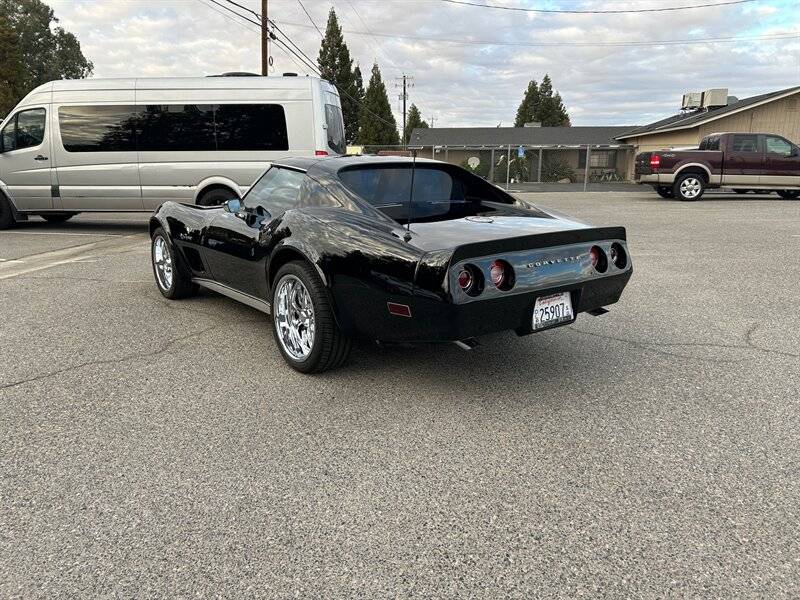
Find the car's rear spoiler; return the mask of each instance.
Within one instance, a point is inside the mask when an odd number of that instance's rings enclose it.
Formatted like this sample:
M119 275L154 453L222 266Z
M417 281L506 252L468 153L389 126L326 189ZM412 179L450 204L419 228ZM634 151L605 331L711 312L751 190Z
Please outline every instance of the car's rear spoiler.
M451 260L451 264L470 258L533 249L595 241L608 240L626 240L626 231L624 227L603 227L564 230L511 238L479 242L460 245L454 250Z

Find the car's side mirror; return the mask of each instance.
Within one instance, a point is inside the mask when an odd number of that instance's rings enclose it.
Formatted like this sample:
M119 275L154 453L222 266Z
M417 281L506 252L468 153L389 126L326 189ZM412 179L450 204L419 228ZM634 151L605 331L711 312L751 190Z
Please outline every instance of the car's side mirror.
M227 212L234 214L240 213L241 207L241 201L235 198L225 201L223 204L223 209Z

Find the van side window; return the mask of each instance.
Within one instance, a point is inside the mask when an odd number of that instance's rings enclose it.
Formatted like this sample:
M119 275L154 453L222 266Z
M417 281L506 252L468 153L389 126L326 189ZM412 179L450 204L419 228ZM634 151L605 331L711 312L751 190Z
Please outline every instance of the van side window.
M252 104L248 105L234 104L221 104L216 106L215 115L215 125L217 149L221 151L285 151L289 149L286 121L283 106L275 104Z
M136 151L135 129L140 117L139 107L128 105L106 105L104 106L60 106L59 111L59 124L63 147L68 152L105 152Z
M733 135L732 148L733 152L758 152L758 136L749 134L739 134Z
M243 198L243 203L246 209L255 211L264 210L276 217L297 206L300 188L307 176L303 173L289 169L272 167L257 181Z
M214 124L214 105L194 105L172 104L170 105L148 105L144 111L137 138L137 148L141 151L216 151Z
M4 152L38 146L43 142L44 136L46 117L46 111L42 108L23 110L16 114L3 129L2 134L2 149Z

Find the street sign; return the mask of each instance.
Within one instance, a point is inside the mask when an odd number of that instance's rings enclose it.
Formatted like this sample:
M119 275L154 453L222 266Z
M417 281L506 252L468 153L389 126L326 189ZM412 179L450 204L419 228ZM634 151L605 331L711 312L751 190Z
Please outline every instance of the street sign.
M523 146L519 146L518 149L518 157L520 158L524 158L525 154L525 150Z

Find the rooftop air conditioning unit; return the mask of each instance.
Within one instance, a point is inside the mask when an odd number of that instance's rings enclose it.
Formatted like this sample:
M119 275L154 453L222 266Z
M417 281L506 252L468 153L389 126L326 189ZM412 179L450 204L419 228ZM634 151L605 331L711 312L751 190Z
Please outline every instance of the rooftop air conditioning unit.
M696 109L701 107L702 103L702 92L688 92L683 95L682 100L681 108L685 110L688 109Z
M728 94L728 88L715 88L713 89L705 90L702 95L702 107L707 109L710 108L715 108L727 106Z

